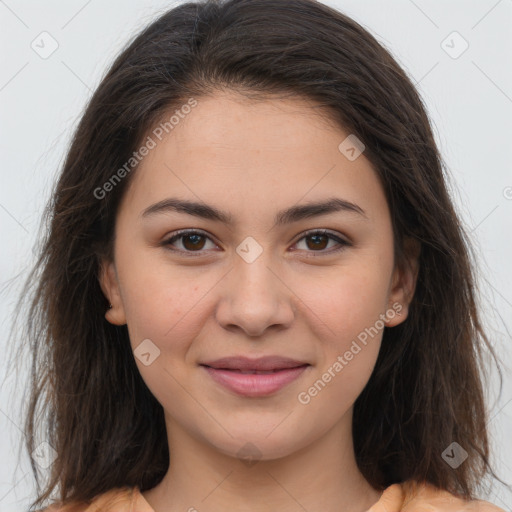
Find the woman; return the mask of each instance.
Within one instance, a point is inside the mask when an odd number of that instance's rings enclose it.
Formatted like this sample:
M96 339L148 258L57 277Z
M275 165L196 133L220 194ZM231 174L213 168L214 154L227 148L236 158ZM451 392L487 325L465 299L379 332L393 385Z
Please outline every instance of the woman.
M230 0L187 3L172 9L143 30L117 58L92 97L76 131L52 199L50 229L32 277L39 286L31 304L31 337L36 369L27 424L28 450L35 449L35 409L44 396L50 415L48 441L56 452L49 482L33 505L41 505L57 487L61 497L47 511L101 511L340 510L358 511L439 510L502 510L475 497L482 478L491 473L480 367L482 347L493 351L480 324L470 249L446 189L442 163L422 102L406 74L374 37L348 17L314 0Z

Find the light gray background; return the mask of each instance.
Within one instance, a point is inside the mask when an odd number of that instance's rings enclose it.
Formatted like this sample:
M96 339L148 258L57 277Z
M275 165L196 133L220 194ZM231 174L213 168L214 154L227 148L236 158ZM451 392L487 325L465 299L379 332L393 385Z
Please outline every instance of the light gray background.
M512 0L451 1L397 0L383 2L376 0L332 0L326 3L342 10L371 31L393 54L417 84L432 119L437 140L453 177L453 197L474 240L480 258L482 299L487 327L505 368L503 393L498 401L498 382L488 388L491 417L489 423L499 476L512 483L512 387L511 383L512 281L511 263L512 245L512 143ZM1 176L0 199L0 318L1 324L0 349L4 355L11 342L7 336L20 284L31 263L40 220L53 180L63 160L71 134L86 102L97 85L103 72L130 36L177 2L150 0L112 0L104 3L96 0L44 1L0 0L1 47L0 90L1 123L0 128ZM25 375L15 379L6 357L2 359L0 378L2 383L0 407L0 512L24 509L32 497L33 481L25 452L19 465L16 460L21 439L18 399L25 394ZM46 30L58 43L58 49L46 59L41 58L30 46ZM497 485L487 498L507 510L512 509L512 493ZM470 46L458 58L454 58L464 47L464 39Z

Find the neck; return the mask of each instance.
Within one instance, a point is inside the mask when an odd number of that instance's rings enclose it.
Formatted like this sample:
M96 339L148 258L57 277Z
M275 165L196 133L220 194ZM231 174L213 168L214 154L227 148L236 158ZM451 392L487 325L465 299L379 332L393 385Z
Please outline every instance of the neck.
M326 512L365 512L380 498L381 492L374 489L365 479L358 469L354 455L351 431L351 415L347 415L342 421L319 439L285 456L268 460L255 454L252 460L243 460L220 452L209 444L192 436L173 421L167 420L167 429L171 464L162 481L154 488L142 494L156 512L193 511L223 512L227 510L237 510L241 512L295 512L300 509L307 510L322 510ZM250 445L246 445L243 454L251 452Z

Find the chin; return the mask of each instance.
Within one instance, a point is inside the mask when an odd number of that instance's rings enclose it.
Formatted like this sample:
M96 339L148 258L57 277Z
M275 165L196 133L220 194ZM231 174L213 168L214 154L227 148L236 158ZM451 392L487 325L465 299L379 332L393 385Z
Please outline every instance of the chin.
M303 447L308 445L311 440L304 438L294 438L291 431L284 428L277 434L279 427L272 432L272 428L261 430L247 430L246 426L238 432L226 425L227 430L234 436L222 441L209 439L209 443L218 451L230 457L246 460L248 465L251 465L251 461L268 461L282 458L290 455Z

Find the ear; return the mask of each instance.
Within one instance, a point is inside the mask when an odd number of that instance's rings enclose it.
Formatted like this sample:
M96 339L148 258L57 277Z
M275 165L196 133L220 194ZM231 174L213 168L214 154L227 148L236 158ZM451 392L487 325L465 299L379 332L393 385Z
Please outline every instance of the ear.
M411 238L404 239L404 249L405 261L401 265L397 264L393 273L392 282L390 288L388 303L388 308L393 309L396 313L393 317L386 320L385 323L386 327L393 327L405 321L408 315L410 303L414 295L419 268L419 258L421 249L421 245L418 240Z
M99 280L101 288L105 296L109 301L112 307L107 310L104 317L111 323L115 325L122 325L126 324L126 319L125 312L120 292L119 283L115 266L113 261L102 258L100 261L100 265Z

